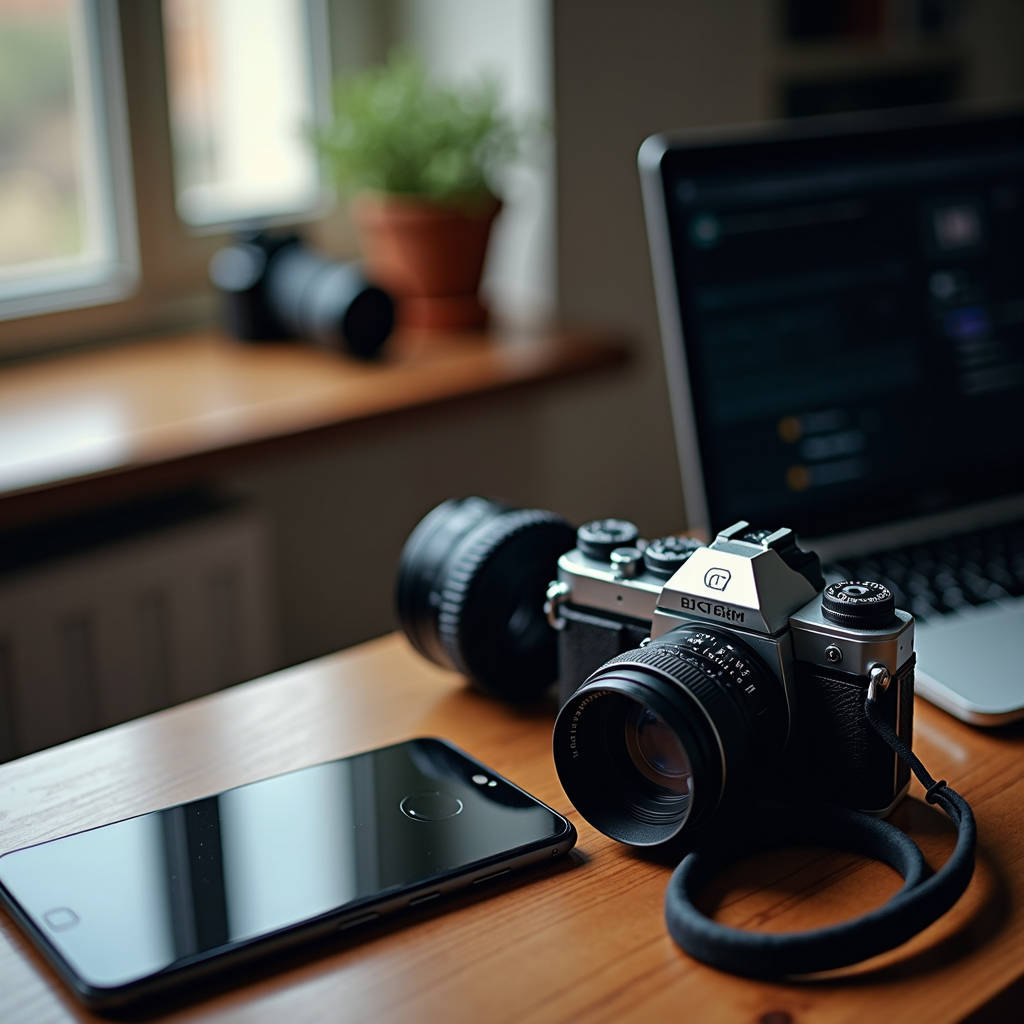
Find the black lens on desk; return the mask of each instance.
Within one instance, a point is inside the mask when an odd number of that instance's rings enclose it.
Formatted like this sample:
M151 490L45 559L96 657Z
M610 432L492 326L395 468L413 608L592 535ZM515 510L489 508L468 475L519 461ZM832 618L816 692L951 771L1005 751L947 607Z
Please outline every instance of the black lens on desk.
M515 703L535 699L557 676L556 632L548 625L544 609L546 588L556 574L558 557L573 546L575 533L566 521L553 513L534 509L515 509L476 496L444 502L420 521L406 543L401 556L396 598L399 623L415 648L429 660L464 673L490 694Z

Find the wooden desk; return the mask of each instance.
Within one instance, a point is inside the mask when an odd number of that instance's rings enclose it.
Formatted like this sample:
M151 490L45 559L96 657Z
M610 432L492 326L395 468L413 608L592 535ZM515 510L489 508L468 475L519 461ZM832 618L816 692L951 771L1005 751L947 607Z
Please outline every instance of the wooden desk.
M662 924L662 897L670 868L607 840L578 817L558 785L550 757L551 711L513 712L465 690L460 679L422 661L394 635L98 734L0 766L0 849L5 850L203 795L291 769L423 733L447 736L571 817L580 831L579 856L475 900L463 899L317 951L250 969L229 987L208 987L194 1001L172 1005L160 1020L218 1022L388 1021L501 1022L733 1021L790 1024L809 1022L929 1022L1020 1019L1024 950L1024 732L980 733L919 702L916 748L935 775L951 779L973 804L981 833L977 878L954 912L904 948L859 968L803 984L763 984L727 977L691 960L673 945ZM721 919L772 928L804 927L839 918L886 898L899 884L889 869L849 856L802 851L759 861L756 871L736 869L719 887ZM0 913L0 1022L22 1024L94 1019L79 1007L7 917ZM914 835L934 865L952 848L953 835L941 815L921 803L919 787L895 818Z
M348 434L372 422L413 414L421 408L574 376L622 362L624 349L590 333L563 331L504 336L481 333L395 333L376 362L362 362L300 344L243 344L213 330L139 341L0 368L0 529L203 482L249 458L288 454L314 441Z

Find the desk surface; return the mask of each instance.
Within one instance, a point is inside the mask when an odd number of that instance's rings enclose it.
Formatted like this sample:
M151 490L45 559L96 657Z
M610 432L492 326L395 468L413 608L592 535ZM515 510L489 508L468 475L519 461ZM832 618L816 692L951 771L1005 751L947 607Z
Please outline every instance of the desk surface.
M802 984L763 984L727 977L689 959L672 944L662 924L662 898L670 867L619 846L592 830L570 806L556 779L550 756L551 710L512 712L465 689L459 678L425 663L395 635L0 766L0 847L2 851L422 733L446 736L571 817L580 831L577 855L480 898L459 900L301 956L251 967L230 986L204 989L193 1001L171 1005L162 1020L215 1022L393 1021L500 1022L729 1020L781 1024L963 1020L983 1007L976 1020L1018 1019L1024 960L1024 731L983 734L919 701L915 747L936 776L949 778L974 805L981 834L977 878L954 911L905 947L860 967ZM890 869L851 856L804 850L736 868L715 885L720 920L775 929L806 927L838 919L886 899L899 885ZM35 1024L93 1019L79 1007L5 914L0 913L0 1022ZM911 831L934 866L953 846L953 831L938 812L923 804L918 786L892 820Z
M195 483L245 457L293 449L295 445L429 406L582 373L621 362L624 350L588 333L565 331L504 336L485 333L400 332L390 339L379 360L363 362L301 344L243 344L213 330L122 344L0 368L0 527L35 521L42 515L139 496L162 488Z

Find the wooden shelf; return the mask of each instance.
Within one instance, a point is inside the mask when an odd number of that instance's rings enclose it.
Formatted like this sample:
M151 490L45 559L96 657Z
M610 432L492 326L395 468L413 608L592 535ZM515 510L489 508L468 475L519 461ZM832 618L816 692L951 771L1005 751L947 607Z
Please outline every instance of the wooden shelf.
M624 360L624 348L592 334L566 331L508 337L488 334L399 334L390 340L381 361L366 363L299 344L243 344L212 330L142 341L0 369L0 528L200 482L251 457L263 457L348 431L368 423L443 404L610 367Z

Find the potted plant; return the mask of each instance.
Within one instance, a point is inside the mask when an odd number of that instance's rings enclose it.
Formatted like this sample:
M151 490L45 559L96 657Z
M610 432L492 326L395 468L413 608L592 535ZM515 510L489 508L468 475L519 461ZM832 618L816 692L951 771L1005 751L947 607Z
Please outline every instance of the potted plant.
M490 80L455 87L429 82L422 62L408 53L393 54L387 64L339 82L336 89L334 122L315 138L341 191L352 194L351 213L360 240L368 276L397 298L399 322L406 326L439 329L469 329L483 326L487 314L477 295L491 226L501 206L495 187L500 172L516 157L527 131L500 111L498 88Z

